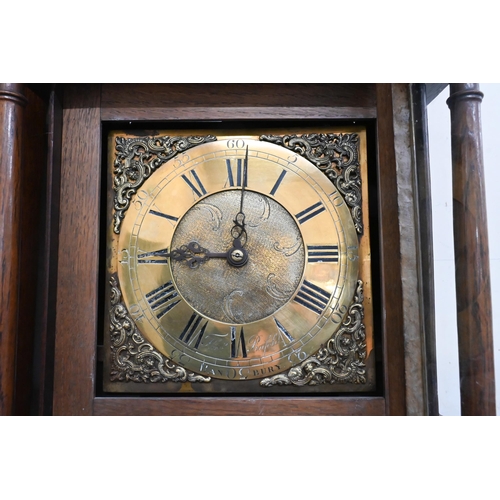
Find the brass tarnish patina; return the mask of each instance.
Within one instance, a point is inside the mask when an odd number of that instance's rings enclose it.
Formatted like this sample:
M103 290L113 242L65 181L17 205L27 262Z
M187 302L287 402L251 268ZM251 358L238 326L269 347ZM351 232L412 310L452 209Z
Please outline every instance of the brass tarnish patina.
M186 371L183 367L177 365L157 351L152 345L148 343L137 329L125 305L121 300L121 293L115 275L109 279L110 291L110 299L111 307L109 311L110 319L111 354L112 360L110 377L112 381L127 381L147 383L162 382L210 382L210 377L206 377Z
M366 349L363 304L363 296L362 281L359 280L354 298L347 315L343 322L341 327L332 337L315 355L310 357L299 365L292 368L287 372L263 379L260 383L263 387L270 387L274 385L293 385L297 386L342 383L366 384L365 367Z
M118 234L120 230L120 226L125 212L128 208L132 197L151 174L167 161L197 145L217 140L215 136L207 135L208 136L171 137L167 136L159 137L129 138L117 137L115 147L117 154L114 163L114 189L115 193L114 204L114 232Z
M354 224L358 234L363 235L361 183L359 157L358 151L359 147L359 139L358 134L325 134L287 135L283 136L271 135L260 135L261 140L271 142L285 147L307 159L328 176L332 180L350 208Z
M183 262L171 262L172 276L179 292L192 308L211 320L236 325L250 323L271 316L291 299L302 279L305 261L305 249L299 229L292 216L276 201L260 193L250 191L246 193L244 207L249 236L244 248L249 254L248 263L240 268L229 266L220 259L210 259L203 263L203 268L196 272ZM212 251L222 253L232 246L231 229L234 217L234 207L238 206L241 190L226 190L208 196L188 210L176 227L171 245L174 249L191 239L203 242L203 246Z
M286 391L325 392L330 385L340 392L372 390L374 386L373 337L371 327L371 297L368 219L363 219L362 207L367 210L367 192L359 177L366 174L366 155L360 160L359 148L365 151L366 133L316 133L300 135L225 135L200 137L195 130L190 136L122 137L111 134L109 144L115 151L109 160L114 192L112 213L109 217L109 327L107 385L111 391L137 392L135 382L150 384L147 392L274 392L287 385ZM367 310L363 302L363 281L368 286ZM365 332L364 318L366 310L370 323Z

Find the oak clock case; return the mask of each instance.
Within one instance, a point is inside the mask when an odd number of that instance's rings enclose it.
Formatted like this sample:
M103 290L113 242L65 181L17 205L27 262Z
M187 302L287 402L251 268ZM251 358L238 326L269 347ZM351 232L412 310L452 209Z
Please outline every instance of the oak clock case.
M367 308L366 291L370 302L369 247L362 193L360 161L365 164L365 134L361 129L355 133L286 135L162 134L147 137L113 131L109 137L108 243L107 326L105 334L103 387L105 392L208 393L295 393L374 391L375 382L372 351L371 308Z

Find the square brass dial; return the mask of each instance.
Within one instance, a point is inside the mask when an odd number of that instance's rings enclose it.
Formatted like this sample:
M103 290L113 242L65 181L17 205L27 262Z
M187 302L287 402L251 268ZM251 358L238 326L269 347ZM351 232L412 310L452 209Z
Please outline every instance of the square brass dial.
M294 130L224 131L167 131L149 136L114 131L109 135L108 250L107 327L105 332L104 391L112 392L297 394L301 393L369 392L375 389L373 341L367 175L366 134L362 127L337 129Z

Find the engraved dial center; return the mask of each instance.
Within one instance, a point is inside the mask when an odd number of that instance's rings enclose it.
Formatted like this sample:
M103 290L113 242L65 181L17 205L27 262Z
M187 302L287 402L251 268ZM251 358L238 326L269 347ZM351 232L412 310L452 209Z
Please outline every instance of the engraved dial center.
M245 192L245 209L247 240L244 249L234 248L231 229L234 225L234 215L240 203L241 191L236 189L219 192L204 198L187 211L177 225L171 243L171 248L177 248L189 241L196 241L211 252L226 252L232 248L227 259L210 259L195 269L171 260L172 277L179 292L192 308L207 318L223 323L242 324L257 321L270 316L291 300L301 282L305 265L305 251L301 233L294 219L283 206L268 196L249 190Z

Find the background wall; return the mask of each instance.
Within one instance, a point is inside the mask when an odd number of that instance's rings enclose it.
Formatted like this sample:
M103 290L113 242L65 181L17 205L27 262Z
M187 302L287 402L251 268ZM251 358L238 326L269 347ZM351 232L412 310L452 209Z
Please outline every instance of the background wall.
M428 117L432 191L436 313L437 361L439 405L440 415L460 415L460 403L458 357L453 243L451 153L450 115L446 100L449 96L449 86L428 106ZM486 196L487 207L493 315L497 415L500 414L500 194L497 189L500 184L500 84L479 84L484 96L481 106Z

